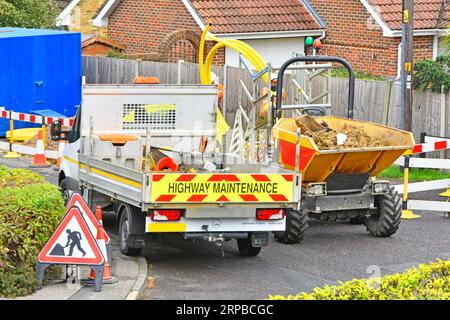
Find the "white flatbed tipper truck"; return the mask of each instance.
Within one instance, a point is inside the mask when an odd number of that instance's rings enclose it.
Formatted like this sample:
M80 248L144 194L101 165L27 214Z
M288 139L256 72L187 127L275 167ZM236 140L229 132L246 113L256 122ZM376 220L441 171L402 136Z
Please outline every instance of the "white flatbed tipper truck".
M106 211L113 211L117 219L121 252L127 255L136 255L154 237L166 234L178 234L187 240L206 240L220 245L225 241L236 239L240 253L244 256L256 256L263 246L268 245L271 232L283 232L286 227L286 211L298 208L300 199L301 178L298 173L283 169L276 164L244 163L234 156L216 152L217 102L217 86L177 85L85 85L83 89L83 103L77 113L72 130L64 132L58 122L52 124L52 140L67 139L68 143L63 153L58 183L66 197L71 192L80 192L93 210L98 204ZM151 159L155 152L169 157L180 168L174 171L154 169Z

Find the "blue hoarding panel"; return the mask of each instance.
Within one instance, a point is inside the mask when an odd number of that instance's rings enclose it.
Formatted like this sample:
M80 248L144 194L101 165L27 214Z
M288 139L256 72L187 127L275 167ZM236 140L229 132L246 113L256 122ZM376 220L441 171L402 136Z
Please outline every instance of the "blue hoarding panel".
M49 109L68 117L74 116L77 108L81 102L81 37L80 33L52 30L9 28L0 28L0 106L19 112L30 113L35 110ZM4 136L9 129L8 119L0 119L0 136ZM31 127L30 123L15 121L15 128Z

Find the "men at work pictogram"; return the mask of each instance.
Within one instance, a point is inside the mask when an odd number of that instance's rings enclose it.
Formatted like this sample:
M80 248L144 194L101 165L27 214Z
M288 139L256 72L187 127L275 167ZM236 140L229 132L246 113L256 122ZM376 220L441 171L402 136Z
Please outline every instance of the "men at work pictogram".
M68 234L67 238L67 242L64 248L68 247L70 245L69 253L68 256L72 256L74 247L76 246L79 251L83 254L83 258L86 254L86 253L81 246L80 242L82 239L81 233L77 231L73 231L73 232L69 229L67 229L66 232Z

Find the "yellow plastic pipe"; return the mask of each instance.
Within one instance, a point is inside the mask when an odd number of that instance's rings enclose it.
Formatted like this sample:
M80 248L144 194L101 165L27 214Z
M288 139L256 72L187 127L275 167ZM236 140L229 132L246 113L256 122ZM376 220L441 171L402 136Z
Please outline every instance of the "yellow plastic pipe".
M240 53L260 72L266 68L266 64L259 54L247 44L241 41L232 39L228 40L223 40L208 34L211 25L208 25L203 32L199 49L199 68L201 84L207 85L211 85L211 74L213 58L219 49L225 46L230 48ZM222 136L228 131L229 127L226 123L219 109L218 111L217 130L217 139L220 144L222 143ZM212 48L208 54L205 63L204 60L204 51L205 43L207 38L218 43ZM268 75L266 72L262 77L267 84L269 82Z
M199 64L200 80L202 84L205 84L204 74L204 48L207 35L211 27L209 24L208 26L206 26L204 31L202 34L199 51Z
M206 73L210 73L213 58L218 49L224 46L227 46L243 55L258 71L262 71L266 67L266 63L264 61L256 51L247 44L241 41L232 39L228 40L222 40L217 38L213 36L208 36L209 39L216 41L221 45L216 45L210 52L208 55L204 70L206 77ZM268 77L266 73L263 78L266 83L268 82Z
M202 35L199 51L199 63L200 79L202 84L211 84L211 75L212 63L214 56L220 48L225 47L223 46L229 47L243 55L258 71L262 71L266 68L266 64L262 58L252 47L245 43L241 41L233 39L227 39L223 40L208 34L210 27L209 24L205 29ZM204 49L205 43L207 38L211 40L218 42L209 52L205 62L204 61ZM266 83L268 82L268 77L266 73L263 78Z
M238 40L224 40L216 39L220 41L212 48L207 57L205 63L203 70L204 73L203 78L206 84L210 82L210 78L212 63L214 56L219 49L225 46L229 47L236 51L240 53L259 71L260 71L266 68L266 65L264 61L251 47L244 43ZM267 84L268 78L267 73L262 77Z
M205 64L203 68L203 73L204 71L203 78L204 82L201 83L203 84L210 84L211 82L211 73L213 57L219 49L225 46L225 45L221 43L217 43L209 52L206 59Z

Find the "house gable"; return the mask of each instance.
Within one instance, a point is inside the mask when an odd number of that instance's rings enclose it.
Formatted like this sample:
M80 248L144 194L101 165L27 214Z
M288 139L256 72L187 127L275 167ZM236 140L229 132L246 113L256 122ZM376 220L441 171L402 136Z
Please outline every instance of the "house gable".
M108 17L108 35L110 39L127 45L127 54L133 57L149 60L169 62L176 50L181 51L187 51L192 50L192 54L187 55L193 60L199 59L197 53L202 31L193 17L181 1L175 0L144 1L137 3L132 0L122 0L117 3L115 8ZM98 14L97 18L103 19L105 17Z
M450 9L449 2L440 0L414 0L414 36L441 35L445 33L444 29L449 26L449 19ZM383 36L390 37L401 37L402 21L402 0L387 1L383 0L360 0L364 6L383 30Z
M92 19L95 14L99 8L104 2L104 0L72 0L62 11L59 15L57 21L57 26L63 26L72 31L78 31L84 34L104 34L106 29L97 27L92 24Z
M326 22L328 26L326 37L323 41L321 54L341 56L349 61L356 70L368 72L377 75L389 77L396 77L398 73L398 68L399 46L401 40L401 36L396 36L386 23L377 13L370 12L364 4L364 0L310 0L314 5ZM433 59L433 35L425 36L415 37L414 52L414 56L416 61L423 59ZM390 36L386 36L386 31L390 32ZM368 9L374 9L370 5ZM380 20L376 21L377 16Z

